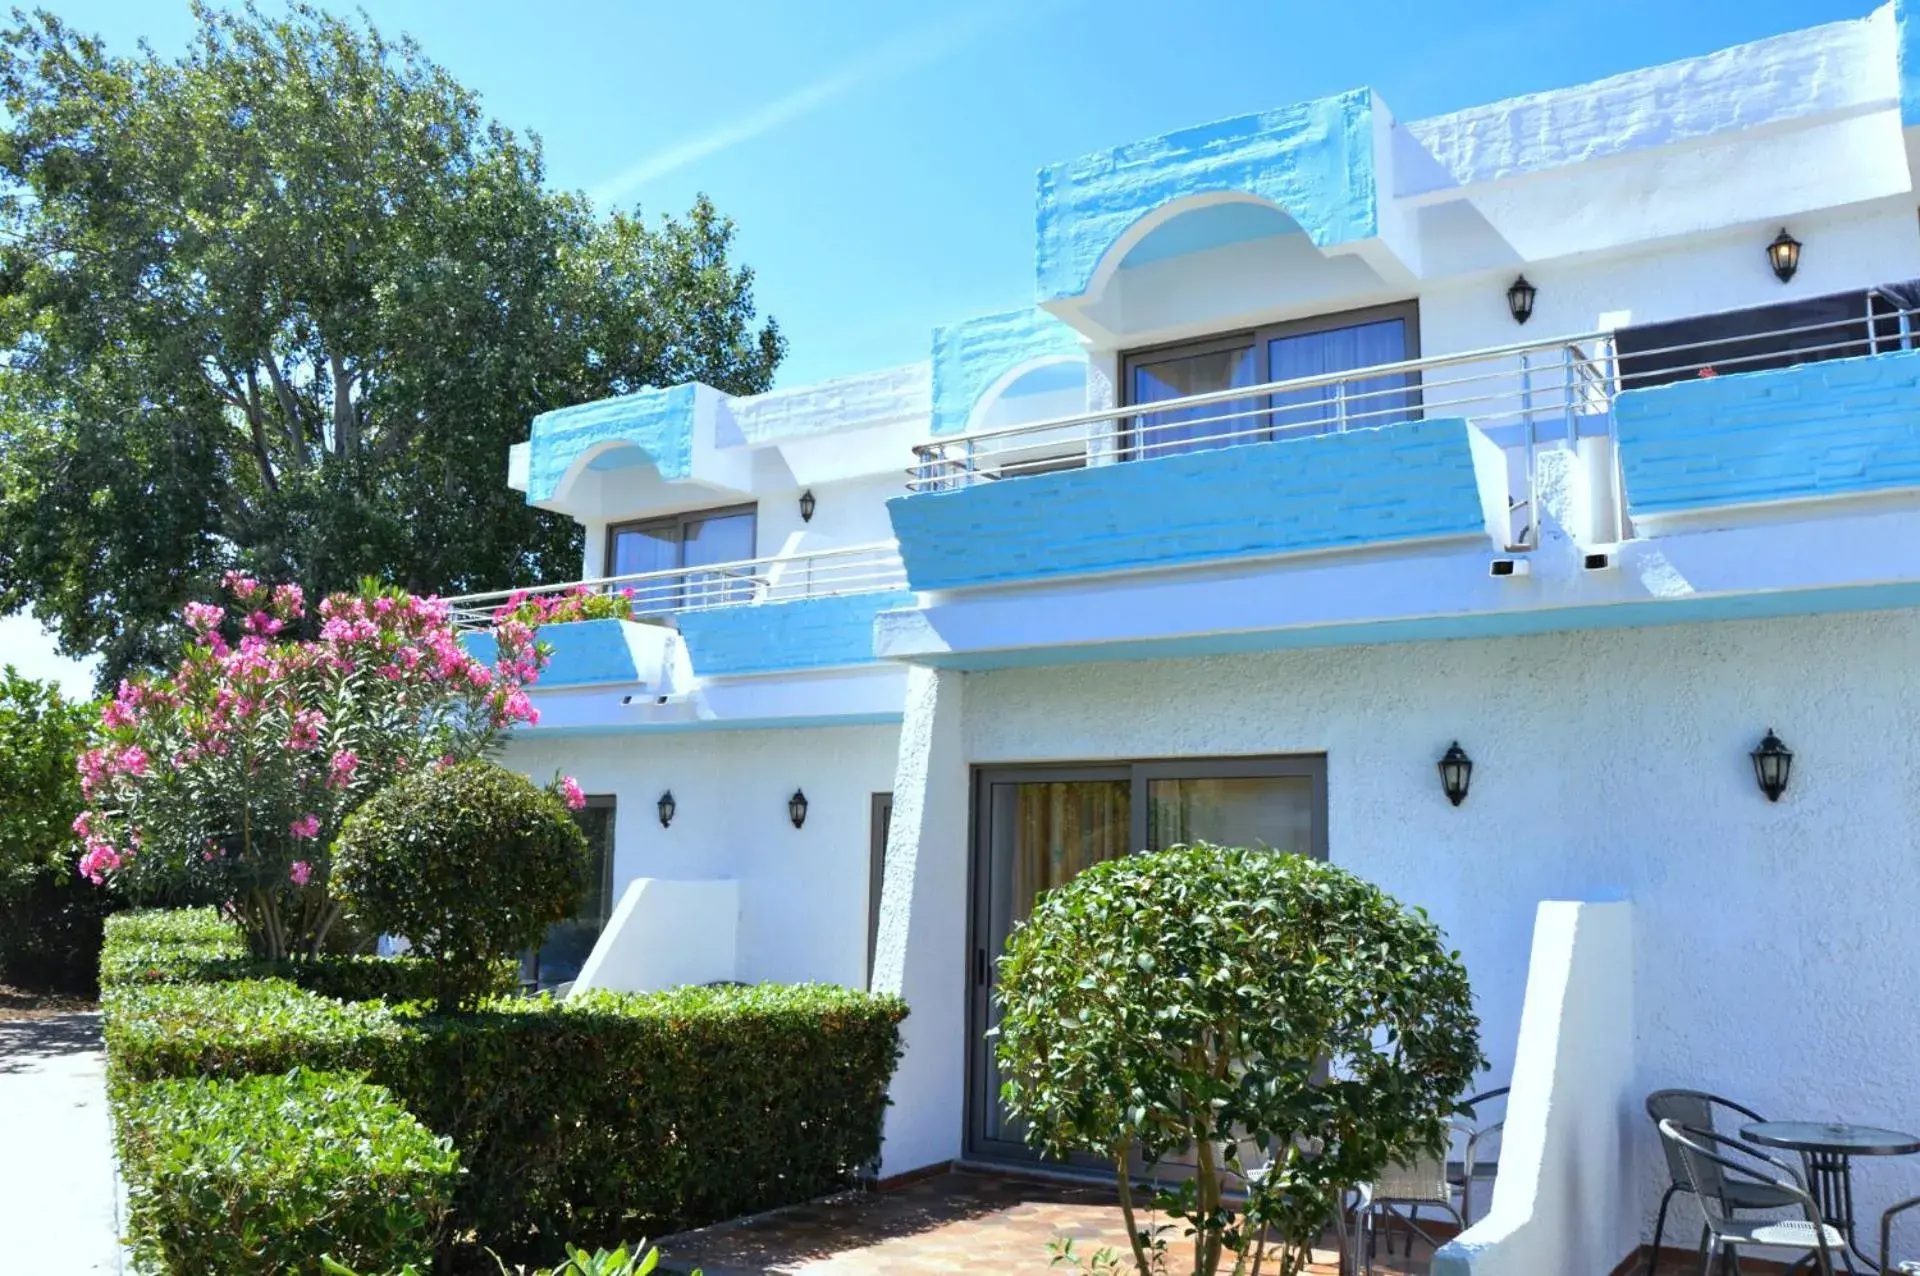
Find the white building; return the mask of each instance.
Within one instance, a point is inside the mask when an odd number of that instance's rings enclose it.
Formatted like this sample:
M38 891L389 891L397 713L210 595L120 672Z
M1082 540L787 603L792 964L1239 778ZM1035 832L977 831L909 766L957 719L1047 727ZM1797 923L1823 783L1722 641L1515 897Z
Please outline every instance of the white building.
M1404 122L1368 89L1192 129L1051 166L1039 174L1035 309L939 329L926 364L742 400L690 385L548 413L512 459L512 483L586 527L585 578L633 585L656 624L596 621L542 631L558 654L509 762L543 778L562 768L616 805L607 899L622 900L582 979L622 987L714 979L829 979L901 992L911 1004L882 1172L1026 1155L1000 1136L984 1044L992 953L1036 891L1096 858L1197 836L1325 855L1433 914L1464 954L1496 1082L1516 1085L1495 1209L1446 1258L1480 1271L1606 1272L1648 1237L1666 1172L1640 1099L1660 1085L1698 1085L1777 1115L1920 1126L1920 1012L1910 938L1920 902L1920 357L1908 337L1920 293L1920 27L1910 0L1864 16L1560 91ZM1861 1218L1920 1187L1920 1164L1888 1159L1860 1169ZM1749 755L1771 728L1795 755L1785 793L1763 796ZM1464 802L1444 795L1434 763L1457 740L1475 764ZM1698 1221L1683 1203L1667 1235L1690 1244Z

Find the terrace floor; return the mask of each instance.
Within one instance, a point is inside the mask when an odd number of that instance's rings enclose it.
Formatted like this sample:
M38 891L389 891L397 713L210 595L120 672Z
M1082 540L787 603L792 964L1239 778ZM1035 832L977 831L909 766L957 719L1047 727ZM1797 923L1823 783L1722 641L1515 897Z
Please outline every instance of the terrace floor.
M1082 1258L1107 1245L1125 1254L1128 1242L1113 1191L1102 1186L956 1170L885 1191L849 1193L660 1239L663 1269L684 1272L700 1269L707 1276L761 1276L832 1273L852 1276L927 1276L969 1269L1016 1276L1054 1276L1070 1268L1050 1266L1049 1242L1070 1236ZM1429 1252L1422 1246L1410 1262L1399 1245L1395 1256L1376 1255L1375 1272L1427 1273ZM1330 1235L1310 1270L1314 1276L1337 1276L1337 1254Z

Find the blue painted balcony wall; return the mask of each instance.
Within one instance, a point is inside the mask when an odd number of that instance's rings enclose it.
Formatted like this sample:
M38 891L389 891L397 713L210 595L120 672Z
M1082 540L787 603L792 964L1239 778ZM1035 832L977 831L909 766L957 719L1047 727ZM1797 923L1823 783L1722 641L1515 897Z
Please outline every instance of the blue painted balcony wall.
M699 387L691 383L666 389L647 389L631 394L542 413L534 419L530 435L527 497L529 504L553 499L571 468L581 457L607 449L610 445L637 448L665 480L686 479L692 472L696 398Z
M1475 464L1476 451L1498 457L1498 451L1463 420L1445 418L1285 441L1266 442L1008 479L950 491L918 493L890 499L889 511L912 588L923 591L983 586L1184 564L1488 534L1488 517Z
M1621 392L1614 406L1629 513L1645 516L1920 487L1920 351L1906 351L1694 380Z
M694 672L702 678L763 674L873 663L873 622L879 612L913 605L913 594L904 590L789 600L694 611L679 616L676 623L687 648Z
M1237 196L1259 199L1287 213L1320 249L1372 238L1379 233L1379 198L1374 145L1374 98L1370 90L1358 89L1334 96L1193 128L1044 167L1039 176L1036 266L1038 300L1042 303L1086 295L1098 267L1131 228L1151 214L1195 206L1206 197Z
M542 690L639 682L643 678L628 633L629 622L613 619L593 619L541 626L536 639L552 648L550 660L535 686ZM498 645L491 631L480 630L461 634L462 643L474 658L491 665L498 657Z
M974 411L983 398L1021 372L1051 362L1086 362L1085 345L1072 327L1036 308L977 317L934 329L932 341L932 434L940 437L968 430Z

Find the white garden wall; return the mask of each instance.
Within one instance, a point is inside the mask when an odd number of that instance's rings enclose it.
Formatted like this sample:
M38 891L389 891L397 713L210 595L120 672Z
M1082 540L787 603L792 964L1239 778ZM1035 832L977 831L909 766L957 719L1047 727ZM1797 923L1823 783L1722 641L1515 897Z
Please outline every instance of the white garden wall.
M774 730L682 731L514 740L501 761L543 783L557 771L573 775L588 793L616 797L614 886L617 895L635 878L738 881L740 914L735 977L748 982L821 980L863 987L866 981L871 795L892 789L898 730L894 725ZM804 828L792 828L786 802L797 787L805 790L810 806ZM657 798L670 788L678 808L671 826L663 830L656 815Z
M1434 1257L1435 1276L1607 1276L1638 1244L1638 1220L1632 1206L1633 1177L1627 1156L1635 1076L1632 969L1632 906L1625 902L1547 901L1537 908L1520 1031L1499 1149L1499 1173L1488 1212Z
M1494 1083L1511 1072L1535 909L1541 899L1626 897L1634 902L1638 1089L1701 1084L1775 1114L1920 1127L1920 1002L1912 998L1913 962L1899 942L1920 912L1920 612L1875 613L993 672L966 676L966 755L971 764L1303 752L1327 755L1331 858L1434 915L1460 949L1473 977ZM1747 753L1771 725L1797 753L1792 787L1776 806L1756 790ZM1920 1163L1865 1162L1859 1178L1864 1218L1898 1193L1920 1191ZM1456 810L1441 794L1433 762L1456 737L1476 761L1471 796ZM1635 1128L1646 1214L1656 1193L1653 1132ZM961 1127L958 1095L912 1097L946 1104L956 1155ZM922 1026L962 1013L956 1005L914 1005Z

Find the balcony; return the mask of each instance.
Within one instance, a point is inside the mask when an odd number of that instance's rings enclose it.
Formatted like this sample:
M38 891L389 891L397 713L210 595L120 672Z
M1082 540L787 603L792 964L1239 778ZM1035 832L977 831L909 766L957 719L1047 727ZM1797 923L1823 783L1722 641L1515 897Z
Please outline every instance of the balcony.
M1524 556L1541 546L1544 517L1577 544L1614 544L1660 525L1661 516L1777 500L1869 494L1920 485L1920 351L1912 351L1913 313L1857 293L1836 301L1860 307L1847 318L1769 327L1778 311L1758 311L1384 364L1070 416L920 445L906 495L889 502L911 584L918 590L953 590L1198 563L1350 550L1476 545L1493 554Z
M877 611L908 604L904 569L895 544L875 544L463 596L449 600L453 621L471 652L487 659L494 649L490 628L503 611L537 599L576 595L624 597L632 619L594 618L542 624L537 635L553 652L538 687L546 691L629 684L662 694L687 692L693 679L781 673L857 665L872 662L871 624Z

